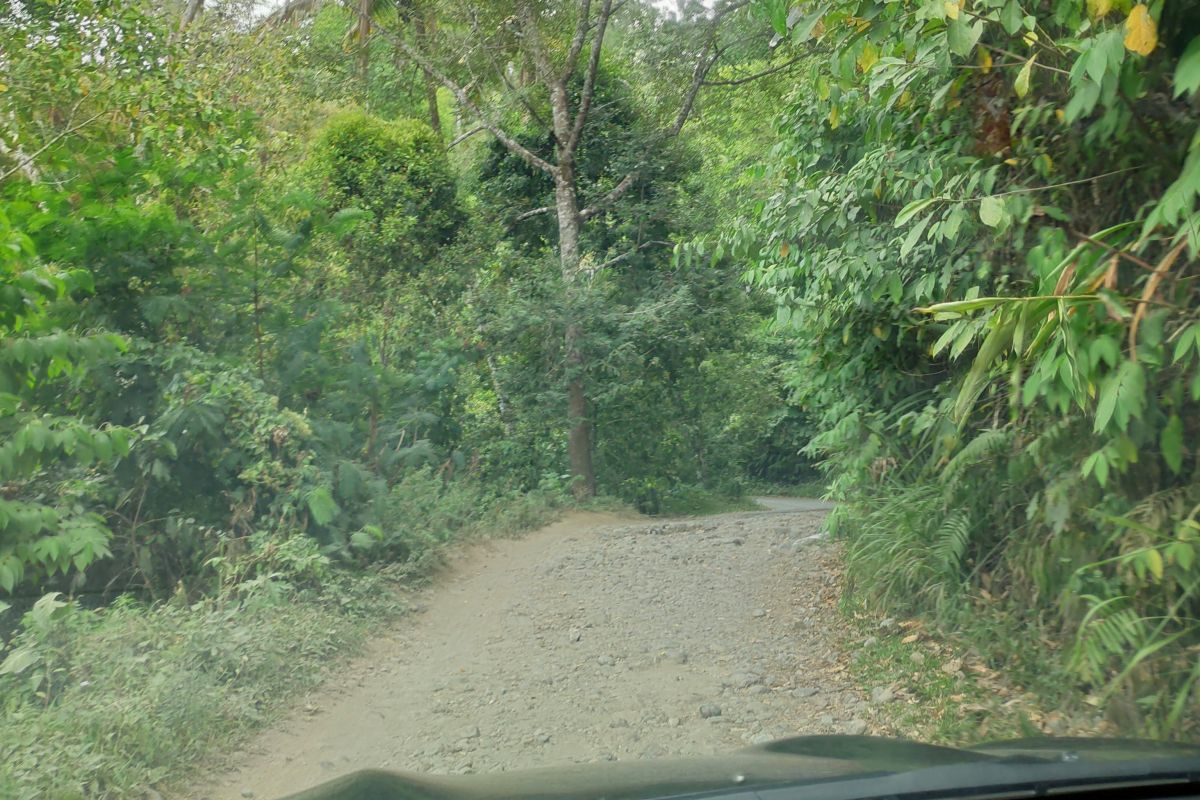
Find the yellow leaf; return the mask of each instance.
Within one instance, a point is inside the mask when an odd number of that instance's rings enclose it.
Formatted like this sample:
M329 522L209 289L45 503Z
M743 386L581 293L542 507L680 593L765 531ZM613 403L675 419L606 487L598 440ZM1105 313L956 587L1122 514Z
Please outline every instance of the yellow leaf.
M986 47L980 46L978 48L978 61L980 68L982 74L988 74L992 68L993 60L989 52Z
M904 109L912 102L912 96L909 90L905 89L901 95L897 102L897 108Z
M1112 0L1087 0L1087 8L1090 15L1094 18L1102 18L1112 9Z
M837 129L840 123L839 110L836 105L831 108L828 120L831 129Z
M0 93L4 93L7 89L7 85L3 83L0 83Z
M790 244L787 242L783 242L780 247L780 258L787 258L790 251Z
M952 0L945 0L944 5L945 16L950 19L958 19L960 11L959 3Z
M1061 123L1065 122L1065 113L1063 109L1055 109L1055 115L1056 119Z
M1155 49L1157 42L1156 23L1150 15L1148 7L1144 3L1139 3L1132 8L1125 22L1126 34L1124 40L1125 48L1144 56L1148 55Z
M1017 166L1020 162L1015 158L1008 158L1004 160L1004 163L1010 166Z
M1022 38L1026 45L1031 47L1038 42L1039 38L1035 31L1028 31L1024 33Z
M826 29L823 20L818 20L812 30L812 36L818 39L822 37Z
M1146 552L1146 560L1149 571L1158 579L1163 578L1164 565L1161 553L1155 549L1151 549Z
M877 50L872 43L867 42L858 57L857 62L860 69L864 74L868 72L874 64L878 62L879 58Z

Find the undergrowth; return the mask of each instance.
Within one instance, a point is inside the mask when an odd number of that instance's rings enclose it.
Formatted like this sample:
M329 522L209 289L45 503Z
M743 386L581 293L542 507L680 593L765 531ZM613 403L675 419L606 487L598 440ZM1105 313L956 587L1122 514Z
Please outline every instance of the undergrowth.
M1043 637L1008 615L980 613L973 622L963 619L952 628L939 627L921 619L883 618L860 598L846 597L842 609L856 629L859 646L850 665L859 686L890 688L896 697L884 710L891 732L899 737L936 744L967 746L989 741L1049 735L1113 736L1118 730L1088 698L1079 694L1069 672L1061 666L1060 645Z
M124 595L107 606L92 610L57 592L44 596L26 612L7 649L0 649L0 797L10 800L144 797L147 790L181 785L202 760L225 749L278 716L296 695L326 679L336 681L339 668L360 647L369 632L405 611L402 586L426 578L439 562L445 543L495 535L511 535L548 523L565 505L564 495L550 486L531 493L494 494L465 483L448 487L430 504L414 493L393 493L407 501L394 509L407 542L421 542L405 559L369 572L333 563L309 537L244 542L250 550L237 558L214 556L221 587L215 596L191 602L183 588L170 600L150 604Z

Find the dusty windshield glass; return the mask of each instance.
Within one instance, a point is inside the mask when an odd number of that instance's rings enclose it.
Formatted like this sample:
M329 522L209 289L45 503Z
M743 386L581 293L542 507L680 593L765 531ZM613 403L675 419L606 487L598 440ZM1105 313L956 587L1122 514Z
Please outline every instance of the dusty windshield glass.
M874 0L560 0L487 2L3 0L0 20L0 798L275 798L368 768L431 776L500 776L532 767L594 766L597 781L640 781L635 763L729 756L725 765L661 767L681 791L710 773L801 777L987 756L987 751L895 750L885 739L958 748L1030 737L1200 740L1200 321L1196 269L1200 238L1200 8L1194 0Z

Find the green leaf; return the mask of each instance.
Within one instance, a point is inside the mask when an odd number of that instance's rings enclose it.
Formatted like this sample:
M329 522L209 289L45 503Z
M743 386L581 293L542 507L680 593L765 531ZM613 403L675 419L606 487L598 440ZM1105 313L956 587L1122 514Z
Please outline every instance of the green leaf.
M1200 87L1200 36L1195 36L1189 43L1177 63L1173 81L1175 97L1196 92Z
M1023 98L1029 93L1031 80L1032 68L1036 60L1036 55L1026 62L1019 71L1014 83L1014 90L1018 97Z
M953 53L962 57L970 56L983 31L983 22L979 20L970 25L965 15L961 15L948 21L948 40L950 48Z
M13 650L0 666L0 675L17 675L41 661L41 657L34 649L26 647Z
M1000 13L1000 22L1005 30L1010 36L1014 35L1021 29L1024 14L1016 0L1009 0L1004 6Z
M1122 432L1127 429L1129 420L1134 417L1140 417L1145 400L1145 376L1140 363L1129 360L1123 362L1116 373L1108 377L1102 384L1094 424L1094 431L1101 434L1114 419Z
M319 525L326 525L330 522L340 513L340 509L334 500L328 487L321 486L315 489L308 495L306 502L314 521Z
M1195 551L1190 543L1186 542L1175 542L1173 545L1173 553L1176 563L1185 571L1190 570L1195 561Z
M905 224L917 214L933 205L941 199L937 197L933 197L911 202L904 206L897 215L894 221L894 227L899 227Z
M1004 219L1005 213L1004 201L1000 198L992 196L981 199L979 214L982 222L990 227L996 227L1000 226Z
M364 550L369 550L376 544L377 540L372 534L364 530L360 530L351 534L349 541L351 546L357 549Z
M58 599L62 592L52 592L42 596L34 605L30 612L30 619L42 631L48 630L50 622L55 618L60 610L66 607L68 603Z
M1183 427L1181 417L1177 414L1172 414L1160 435L1160 447L1164 460L1173 473L1178 475L1182 469L1183 451Z
M1156 578L1162 580L1164 569L1164 563L1161 553L1156 549L1150 549L1145 552L1145 558L1147 566L1151 574Z
M900 254L901 258L906 258L919 241L929 224L933 218L932 216L926 216L911 228L900 249Z
M1172 363L1178 363L1190 350L1194 349L1200 353L1200 323L1195 323L1182 332L1178 338L1173 354Z

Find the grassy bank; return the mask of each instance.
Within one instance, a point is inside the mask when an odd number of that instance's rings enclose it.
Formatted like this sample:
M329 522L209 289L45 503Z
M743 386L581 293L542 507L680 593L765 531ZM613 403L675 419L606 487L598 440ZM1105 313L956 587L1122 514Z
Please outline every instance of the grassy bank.
M226 583L218 596L192 601L182 594L165 602L147 603L124 597L105 607L90 610L60 595L47 595L25 615L18 632L0 653L0 796L8 800L95 798L145 798L149 788L168 796L204 758L227 749L279 716L291 699L325 679L336 680L339 667L360 648L371 632L406 612L405 588L431 574L446 544L491 535L509 535L543 525L555 517L565 504L561 494L553 492L494 496L465 485L442 494L438 502L412 503L405 526L420 545L407 560L369 571L333 565L303 536L272 550L268 570L225 564ZM258 566L268 563L261 550L252 556Z
M892 697L881 705L892 734L903 738L936 744L969 745L981 742L1035 736L1117 736L1121 731L1080 693L1073 678L1060 666L1059 646L1000 617L983 615L973 624L965 624L952 632L934 627L922 620L882 617L851 597L844 601L844 610L857 632L851 665L857 683L867 691Z

